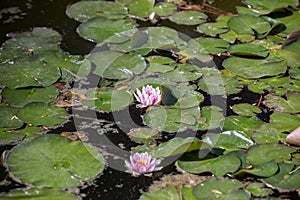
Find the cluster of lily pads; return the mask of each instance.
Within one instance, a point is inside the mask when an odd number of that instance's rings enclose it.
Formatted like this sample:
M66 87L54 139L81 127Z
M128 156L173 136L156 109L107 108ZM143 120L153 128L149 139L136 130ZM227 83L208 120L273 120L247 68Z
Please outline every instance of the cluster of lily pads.
M130 149L133 154L126 164L135 176L161 169L157 166L161 159L179 156L175 163L179 172L198 174L210 174L214 176L193 186L169 187L142 195L140 199L203 199L226 198L244 199L257 198L272 198L274 191L285 192L294 191L300 187L299 170L300 161L299 148L287 145L284 141L288 133L299 127L300 98L300 50L298 37L286 39L289 34L299 29L300 12L295 8L300 4L295 0L246 0L247 7L237 7L237 15L220 16L214 21L210 21L208 16L202 12L191 10L181 10L178 4L167 2L156 2L152 0L132 0L102 1L79 1L69 6L66 11L67 15L81 23L77 30L81 37L96 43L96 47L90 54L83 56L71 55L61 49L59 45L61 38L60 33L48 28L35 28L29 32L10 34L11 39L3 43L0 52L0 83L2 87L0 110L0 145L17 144L5 157L5 164L11 176L26 185L27 189L11 191L7 194L0 194L0 198L32 197L36 195L55 196L65 195L64 199L79 198L60 189L80 186L97 177L105 168L105 160L97 147L79 140L72 141L65 137L55 134L46 133L62 125L71 117L69 106L73 106L73 110L92 110L99 113L118 112L135 105L143 114L141 118L145 127L133 128L126 135L139 146ZM162 20L193 31L200 36L192 39L172 28L159 25ZM237 99L237 103L226 106L226 98L233 102L243 91L259 95L256 105L248 99ZM160 101L151 99L150 103L140 94L146 87L157 88ZM92 88L84 89L78 86L86 85L90 76L97 77L98 82ZM176 132L180 136L158 143L162 137ZM225 60L217 67L213 61L219 57ZM195 137L185 137L185 132L194 131ZM195 135L200 132L208 132L199 138ZM137 169L137 163L148 169ZM226 116L226 109L235 114ZM75 97L77 101L71 101L68 95ZM149 27L140 27L143 23L148 23ZM76 83L73 89L68 88L72 83ZM222 99L225 103L220 103L214 99ZM267 119L260 118L263 114L268 115ZM250 183L244 180L252 177ZM221 133L210 130L222 130Z

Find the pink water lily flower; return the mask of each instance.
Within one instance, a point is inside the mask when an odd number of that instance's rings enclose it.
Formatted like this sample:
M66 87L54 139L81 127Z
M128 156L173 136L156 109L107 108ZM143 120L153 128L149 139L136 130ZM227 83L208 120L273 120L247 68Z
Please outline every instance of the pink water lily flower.
M136 99L140 104L139 107L143 107L152 106L158 104L161 100L161 93L159 88L154 88L150 85L145 86L142 87L142 91L141 91L138 89L136 89L136 94L134 94L134 95Z
M158 167L158 166L161 162L161 160L159 159L152 159L152 156L146 152L144 153L136 153L130 156L130 162L127 160L125 160L125 165L128 170L128 172L132 173L133 176L138 176L142 174L146 174L150 173L154 171L157 171L162 169L162 167Z

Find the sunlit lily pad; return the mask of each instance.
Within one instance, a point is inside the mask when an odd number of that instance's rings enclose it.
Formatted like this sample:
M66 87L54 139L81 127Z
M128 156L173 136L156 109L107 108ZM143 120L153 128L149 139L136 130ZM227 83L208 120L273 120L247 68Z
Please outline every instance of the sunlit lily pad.
M218 178L214 178L200 183L196 186L193 189L193 193L197 200L214 199L219 199L217 198L224 199L249 199L251 195L247 192L242 190L238 190L238 189L243 187L243 183L242 183L238 181L233 181L229 179Z
M286 113L296 113L300 112L300 102L299 104L300 93L291 93L291 92L286 95L287 97L287 99L281 98L283 97L273 95L271 94L266 96L264 102L264 104L270 108L274 109L276 111Z
M66 13L69 17L79 21L84 22L94 17L101 16L114 19L120 18L124 18L127 13L126 8L122 5L120 3L104 1L80 1L73 4L67 8Z
M268 56L269 53L268 52L266 48L261 45L253 44L238 44L234 45L231 45L229 49L227 50L229 51L231 55L239 56L256 57L260 57L264 58Z
M134 28L134 26L133 21L126 19L127 20L119 19L119 20L104 18L106 17L95 17L83 23L79 26L77 30L80 35L85 39L100 43L101 42L117 33L132 29Z
M128 134L128 136L134 141L140 143L146 143L146 144L150 143L155 139L160 137L160 133L157 131L153 129L147 128L134 128L133 130L132 128Z
M229 44L225 41L220 39L214 38L202 37L198 37L200 38L196 38L190 41L189 40L189 45L198 45L200 49L201 48L203 49L201 53L217 54L220 53L225 52L229 46Z
M285 62L284 62L280 59L276 57L270 56L268 58L264 59L255 59L243 58L232 56L224 61L223 64L224 68L231 72L231 73L235 74L244 78L250 79L263 77L266 76L273 76L285 73L286 69L287 71L287 66Z
M16 115L19 110L19 109L11 107L5 106L0 106L0 128L18 128L22 126L23 124L23 122L19 119L16 116Z
M208 145L198 139L194 137L189 137L184 139L182 138L177 138L177 137L159 145L155 152L154 156L157 157L166 157L181 154L194 150L196 150L202 148L208 147Z
M288 131L289 132L293 131L295 129L299 126L300 122L300 117L296 115L289 114L277 112L273 112L270 117L270 122L272 125L272 126L276 128L282 132Z
M207 18L207 15L203 13L196 11L180 11L182 12L177 12L170 16L169 19L174 22L178 24L191 25L196 25L205 22Z
M224 155L218 156L220 157L214 158L206 159L198 161L178 161L177 164L181 169L187 172L194 173L199 173L210 172L217 176L222 176L228 173L232 173L236 171L237 171L240 166L241 162L239 158L238 153L234 151L233 151Z
M226 32L228 31L228 27L226 23L222 22L218 22L214 23L206 23L202 24L197 27L197 31L198 31L205 34L212 36L216 36L217 34L221 34Z
M296 189L300 187L300 183L299 179L300 173L300 169L298 166L295 170L294 168L296 167L292 164L282 163L279 163L279 167L280 169L278 173L274 176L264 179L265 182L277 188L285 189L288 190L292 190Z
M154 12L158 15L164 17L168 16L175 12L177 8L175 4L171 2L161 2L157 3L153 9L153 13Z
M286 17L278 18L275 19L284 24L285 24L286 28L283 32L280 33L283 34L287 35L294 31L299 30L299 21L300 13L299 11L295 11L291 14L293 15L287 15ZM297 0L292 0L295 1Z
M101 88L96 91L91 92L87 94L88 99L84 101L84 105L87 105L89 108L94 109L100 111L108 112L120 110L130 105L133 101L133 95L131 94L127 91L123 90L119 90L111 88Z
M299 5L299 1L297 0L266 0L262 1L258 0L246 0L246 2L252 6L256 13L257 12L263 15L271 13L271 12L279 10L286 7L291 6L295 7Z
M1 77L0 82L1 84L10 88L17 88L33 86L41 86L45 87L50 85L58 80L61 76L61 72L58 66L54 66L50 65L47 61L45 61L43 57L38 55L34 56L27 57L16 59L10 62L0 64L0 71Z
M59 44L61 40L61 35L56 31L52 29L46 28L37 27L28 32L18 33L14 33L7 35L12 38L6 41L2 45L2 49L0 50L1 56L0 60L1 62L12 59L18 57L30 56L30 55L47 51L52 50L59 50Z
M150 193L146 193L142 195L139 199L140 200L158 200L156 199L165 200L180 200L179 194L178 193L175 187L169 187L167 188L155 191Z
M224 131L236 130L245 134L248 136L250 136L252 131L257 127L265 123L258 118L256 117L234 116L235 115L233 115L225 118L225 122L223 128Z
M274 160L277 162L284 162L289 163L291 158L291 153L295 152L297 150L293 148L285 145L279 144L274 143L276 144L269 143L271 144L263 144L257 145L250 147L247 153L247 159L251 164L255 166Z
M126 5L129 14L132 15L136 16L141 18L146 17L152 13L154 8L155 0L130 0Z
M261 113L261 110L257 107L253 105L245 103L240 103L242 104L235 104L233 107L233 111L238 114L242 116L255 116L259 113Z
M68 115L65 109L44 103L30 103L23 107L17 114L18 117L23 121L34 126L45 126L50 127L58 125L60 125L65 122L68 117Z
M83 181L87 181L103 171L104 167L104 160L101 154L95 148L80 141L71 141L64 137L57 135L47 135L45 136L38 137L28 142L23 143L11 150L6 159L6 163L10 172L20 179L23 183L30 184L41 187L70 187L79 185Z
M7 103L14 106L23 106L29 103L34 102L43 102L47 103L55 100L59 93L57 89L53 86L48 86L50 87L42 88L21 89L12 89L6 88L2 91L1 96L2 94L2 100Z
M257 128L252 132L251 137L256 143L277 143L280 141L285 141L287 134L282 133L281 131L274 127L273 123L267 123L269 124L264 124L261 126Z
M80 197L76 197L74 194L68 193L62 190L50 188L31 188L27 189L21 189L13 190L7 193L0 193L0 198L3 200L13 200L17 199L22 200L29 200L33 199L38 200L51 200L55 199L74 200L78 200L79 198Z

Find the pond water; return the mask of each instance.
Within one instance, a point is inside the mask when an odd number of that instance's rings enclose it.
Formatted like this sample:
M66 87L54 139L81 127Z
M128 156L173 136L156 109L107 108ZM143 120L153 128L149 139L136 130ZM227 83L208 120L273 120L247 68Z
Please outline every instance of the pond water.
M1 26L0 35L0 44L10 38L6 34L14 32L23 32L35 27L48 27L57 31L62 35L61 48L65 51L73 55L86 55L93 52L96 44L80 37L76 31L78 27L81 23L69 18L66 14L66 8L77 1L73 0L1 0L0 7L0 22ZM67 109L69 113L78 116L78 119L67 123L62 127L56 128L49 131L49 133L76 132L78 127L82 127L83 132L87 132L90 138L90 142L95 146L105 150L108 154L104 156L110 164L114 165L114 162L118 162L113 155L108 155L115 150L110 150L111 147L104 142L107 137L114 145L130 151L131 147L139 146L124 134L134 127L140 127L144 125L140 117L150 110L139 109L134 105L130 105L128 110L118 111L111 113L104 113L100 112L95 115L84 111ZM162 174L178 174L173 161L159 172L152 177L143 176L135 177L128 173L108 167L103 172L100 177L95 179L93 183L79 188L82 199L133 200L138 199L141 195L155 180L159 180ZM236 92L230 94L227 99L217 94L217 98L214 103L207 89L204 99L201 103L201 107L209 106L212 104L224 108L223 113L228 116L235 115L232 108L235 104L244 103L254 105L260 108L258 112L253 111L258 118L253 121L249 122L249 124L268 122L273 111L265 105L260 105L261 101L262 95L244 88ZM207 9L212 9L212 12L207 13L211 20L217 19L213 12L219 12L236 13L235 6L243 5L241 0L212 0L210 1L204 1L208 4ZM202 36L198 33L195 33L194 26L190 27L173 23L169 20L161 20L159 25L164 25L175 29L191 37ZM16 188L21 188L26 186L9 179L9 183L3 184L0 188L0 192L6 192ZM183 139L196 134L199 139L208 131L204 128L203 130L193 131L185 131L179 134ZM225 70L221 62L229 55L223 54L214 57L214 62L220 70ZM161 138L156 141L159 144L174 138L175 134L171 133L167 133ZM6 179L5 167L1 167L1 180ZM13 145L1 146L1 153L12 148ZM139 23L141 27L146 27L151 23L140 20ZM210 131L212 133L217 133L221 132L221 128L217 126ZM202 0L197 1L189 1L201 7ZM87 84L83 82L73 83L70 86L82 85ZM96 83L87 83L93 86L98 85L98 78ZM112 84L100 81L99 85ZM237 126L236 121L227 126ZM189 81L189 83L200 85L200 83ZM220 154L217 152L213 152L213 157ZM103 132L99 131L99 125L103 128ZM159 52L162 55L169 53L164 52ZM245 81L244 84L250 84L250 82ZM109 123L116 120L116 124ZM164 105L168 106L166 99ZM94 134L96 139L91 139ZM247 128L241 127L247 132ZM231 77L232 73L227 76ZM249 112L253 109L253 105ZM221 112L217 110L215 113ZM188 157L183 159L191 159Z

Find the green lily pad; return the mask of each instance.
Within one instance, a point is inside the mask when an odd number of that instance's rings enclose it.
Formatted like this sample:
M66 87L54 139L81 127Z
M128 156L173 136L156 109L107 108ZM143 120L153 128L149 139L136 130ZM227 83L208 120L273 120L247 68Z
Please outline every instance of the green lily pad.
M69 193L68 193L62 190L51 188L30 188L28 189L19 189L13 190L8 193L0 193L0 198L3 200L13 200L17 199L22 200L29 200L33 199L38 200L50 200L57 199L72 200L76 200L80 199L73 194Z
M45 126L50 127L58 125L60 125L65 122L68 117L68 115L65 109L44 103L32 103L25 105L16 115L23 121L34 126Z
M199 119L198 128L201 130L208 130L217 128L221 126L224 119L223 113L221 108L216 106L205 106L201 108L201 118Z
M255 165L250 167L249 166L245 168L240 170L236 173L233 175L237 177L244 175L245 174L249 174L260 177L270 177L274 175L278 170L278 165L275 160L271 160L271 161L266 162L259 165Z
M155 191L150 193L146 193L142 195L139 199L140 200L158 200L156 199L165 200L180 200L179 194L178 193L175 187L169 187L167 188Z
M5 106L0 106L0 128L18 128L22 126L23 124L23 123L20 119L16 117L17 113L19 110L20 109L16 108Z
M300 50L299 46L300 44L300 40L298 39L293 39L291 40L295 40L288 44L283 46L282 49L283 49L294 52L298 54L300 54Z
M128 8L128 13L131 15L133 15L141 18L149 16L153 11L155 2L155 0L130 0L129 3L126 4L127 10Z
M276 20L277 20L281 23L283 23L286 27L286 29L282 32L280 33L286 35L287 35L294 31L299 30L299 21L300 13L299 11L295 11L291 14L293 15L289 15L285 17L280 18L276 18Z
M26 135L22 133L8 132L3 131L5 130L0 130L0 146L3 145L13 144L17 143L25 138Z
M298 68L299 66L299 64L300 54L299 54L295 52L283 49L279 49L281 50L274 50L270 51L271 54L279 58L280 58L285 61L290 68Z
M7 60L10 60L17 57L24 57L43 52L48 51L55 50L59 50L59 44L61 40L61 35L57 31L47 28L37 27L32 29L32 31L12 34L7 35L12 38L6 41L2 45L2 49L0 50L1 56L0 61L3 62Z
M158 131L148 128L134 128L133 130L132 128L128 134L128 135L132 140L139 143L143 143L150 144L153 140L158 138L160 137L160 133Z
M79 26L77 30L80 36L81 36L85 39L100 43L117 33L119 33L128 30L133 29L134 27L133 21L126 19L128 20L118 19L120 20L111 19L103 17L95 17L83 23Z
M248 149L247 155L247 159L249 163L255 166L257 166L270 161L274 160L277 162L284 162L289 163L291 158L291 153L297 151L293 148L285 145L279 144L275 144L269 143L271 144L262 144L253 146Z
M170 58L161 56L150 56L152 57L148 57L147 60L149 62L149 66L147 68L147 73L165 73L173 70L176 66L177 65L172 65L176 62Z
M102 16L113 19L124 18L127 13L125 7L120 4L121 3L102 1L80 1L75 3L68 7L67 8L66 13L69 17L74 19L80 22L85 22L90 19L98 16Z
M198 26L197 29L198 32L203 33L207 35L215 37L216 36L219 34L220 34L224 33L228 31L228 27L226 23L222 22L217 22L213 23L205 23Z
M261 113L261 110L257 107L253 105L245 103L240 103L242 104L235 104L232 109L233 109L234 112L242 116L247 116L252 117L250 116L255 116L259 113Z
M265 187L263 183L255 182L248 185L246 189L250 192L251 192L252 195L256 197L265 197L270 194L271 194L272 190L268 188Z
M239 34L253 35L258 34L264 34L268 32L271 27L270 23L266 21L262 18L255 16L247 14L243 14L245 15L233 16L228 20L228 25L230 29Z
M19 106L23 107L25 105L29 103L36 102L43 102L47 103L55 100L59 93L55 86L48 86L50 87L42 88L21 89L12 89L6 88L2 91L1 96L2 94L2 100L7 103L14 106Z
M253 59L243 58L232 56L224 61L223 64L224 68L234 74L242 77L247 79L251 79L258 78L266 76L273 76L285 73L287 69L287 66L285 62L284 62L280 59L276 57L270 56L265 59Z
M287 99L285 99L279 96L277 96L270 94L266 96L264 101L263 102L266 106L275 110L276 111L286 113L299 113L300 111L300 102L299 104L300 93L292 92L288 92L286 96L287 96Z
M279 173L271 177L264 179L264 183L265 182L273 186L274 187L289 190L294 190L299 188L300 186L299 175L300 177L300 169L298 166L295 170L294 167L296 167L292 164L283 163L279 163L279 169L280 167Z
M262 143L277 143L281 141L285 141L287 135L282 133L281 131L274 127L272 123L267 123L269 124L264 124L261 126L257 128L252 132L251 137L255 142L259 144Z
M57 81L61 76L60 70L57 66L53 66L48 63L43 58L38 55L33 56L16 59L10 62L0 64L0 72L1 76L0 83L1 84L10 88L18 88L34 86L41 86L45 87L50 85Z
M93 91L87 94L88 99L83 102L84 104L85 105L92 109L105 112L117 111L122 109L130 105L133 101L132 93L131 95L128 91L123 90L119 90L111 88L101 88L96 91Z
M160 158L172 156L195 150L209 146L207 145L195 137L181 138L179 138L177 137L170 140L159 145L155 152L154 157Z
M246 3L250 4L256 12L257 12L262 15L268 14L274 11L281 10L279 9L285 8L290 6L295 7L299 5L299 1L295 0L266 0L262 1L256 0L246 0Z
M229 44L225 41L220 39L214 38L202 37L198 37L200 38L194 38L194 39L189 41L189 45L196 45L200 46L198 47L204 49L200 52L197 53L203 53L216 54L221 53L226 51L229 46Z
M241 162L238 155L236 151L232 151L224 155L222 155L216 158L207 159L198 161L177 161L177 166L181 169L187 172L201 174L199 173L209 172L213 173L216 176L222 176L227 174L228 173L232 173L238 170L240 166Z
M80 141L71 141L64 137L57 135L47 135L45 136L38 137L28 142L20 144L11 150L6 159L6 163L10 172L20 179L23 183L30 184L41 187L69 187L76 186L82 183L82 181L87 181L95 177L104 170L104 159L97 149ZM25 159L23 155L27 155Z
M206 135L202 140L204 142L216 148L221 148L230 151L237 150L246 149L255 144L254 143L254 142L246 136L243 134L236 131L225 131L220 134L216 134L212 133Z
M293 68L289 70L290 77L295 79L300 80L300 68Z
M300 117L295 115L283 113L277 112L273 112L271 116L270 117L270 121L271 125L282 132L286 131L289 132L293 131L295 129L299 126L300 122Z
M264 46L255 44L234 44L236 45L231 45L228 50L229 51L231 55L240 56L245 56L249 57L250 56L255 57L259 57L266 58L267 57L269 53L267 49Z
M178 24L191 25L197 25L205 22L207 19L208 18L207 15L201 12L195 11L182 11L180 12L176 12L168 18L173 22Z
M171 2L160 2L158 3L157 3L153 9L153 13L154 12L158 15L162 17L166 17L170 15L175 12L177 8L175 4Z
M241 132L247 135L248 136L250 136L253 130L254 129L263 124L265 123L258 118L256 117L234 116L233 114L233 116L229 116L225 118L225 122L223 128L224 131L237 130L235 131Z
M200 93L195 91L188 91L178 98L176 104L175 102L174 107L177 107L182 109L185 108L189 108L199 106L200 103L204 100L204 96Z
M237 190L245 185L238 181L233 181L229 179L217 178L212 178L214 179L207 180L200 183L193 188L193 195L195 196L197 200L214 199L250 199L250 195L247 191Z
M192 193L193 188L189 187L187 187L183 186L181 190L182 196L182 200L196 200L196 199Z

